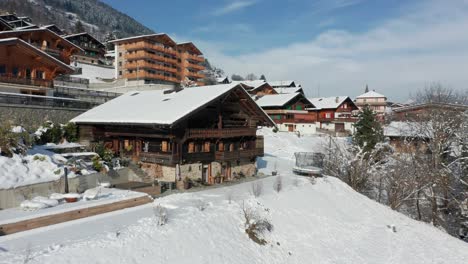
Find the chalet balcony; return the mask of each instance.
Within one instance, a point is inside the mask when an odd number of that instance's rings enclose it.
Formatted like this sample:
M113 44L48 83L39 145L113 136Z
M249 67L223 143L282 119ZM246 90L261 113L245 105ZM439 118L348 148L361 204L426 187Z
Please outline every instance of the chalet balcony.
M124 47L129 51L138 50L142 50L144 49L158 51L168 54L174 55L174 57L177 53L176 50L170 49L162 46L149 43L136 43L132 44L128 44Z
M129 54L125 54L124 57L125 59L130 60L139 60L152 59L160 62L164 62L169 63L174 65L178 65L178 61L175 59L166 57L158 54L154 54L142 51L137 51L137 52Z
M179 156L178 154L166 153L156 153L142 152L140 154L139 153L140 161L144 162L153 163L164 164L168 165L175 164L179 161Z
M188 129L185 136L187 138L195 139L196 138L228 138L233 137L252 136L256 136L256 128L249 128L245 127L247 128L237 128L215 129Z
M189 62L189 65L188 63L187 68L195 69L196 70L200 71L205 69L205 67L199 64L197 64Z
M205 60L205 58L197 55L189 54L188 53L187 57L190 61L191 60L198 62L204 62Z
M296 123L308 123L312 124L316 122L316 120L302 119L297 119L291 118L293 119L273 119L274 122L278 124L289 123L295 124Z
M264 152L263 148L257 148L255 149L249 149L230 151L216 151L215 154L215 159L218 161L229 161L241 159L249 159L254 158L258 156L263 156Z
M159 70L173 73L177 73L178 71L178 69L176 68L168 67L157 64L147 63L149 62L143 61L139 61L138 64L135 60L134 62L127 63L126 66L127 69L141 69L145 68Z
M160 80L177 83L180 83L180 80L174 77L168 76L164 76L163 74L159 74L155 73L156 74L145 72L146 71L141 71L137 74L136 72L125 74L125 78L134 80L139 79L155 79Z
M320 122L351 122L357 122L358 119L353 117L343 118L323 118L319 117L318 120Z
M206 75L194 72L187 71L186 74L191 77L193 77L199 79L206 77L204 76Z
M213 152L194 152L192 153L184 153L183 156L183 160L187 162L211 162L214 160L215 156Z
M36 86L43 87L52 88L53 86L53 82L52 80L38 79L30 78L30 79L12 76L13 75L8 75L2 74L4 75L0 75L0 82L7 83Z

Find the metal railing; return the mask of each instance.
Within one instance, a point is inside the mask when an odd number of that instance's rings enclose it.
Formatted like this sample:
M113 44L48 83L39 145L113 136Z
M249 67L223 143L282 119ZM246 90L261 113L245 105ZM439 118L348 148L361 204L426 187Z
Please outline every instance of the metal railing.
M53 82L49 80L42 79L28 78L23 78L5 74L0 74L0 82L18 84L35 86L46 87L50 88L53 87Z
M6 93L0 92L0 104L14 105L31 106L37 106L57 108L63 108L82 109L84 110L92 108L99 104L90 102L74 99L56 97L44 96L32 95L22 94Z

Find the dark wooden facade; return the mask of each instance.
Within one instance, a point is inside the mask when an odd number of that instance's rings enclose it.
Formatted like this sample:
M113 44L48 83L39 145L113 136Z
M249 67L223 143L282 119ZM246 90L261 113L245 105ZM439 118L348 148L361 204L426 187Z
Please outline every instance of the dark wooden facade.
M82 50L79 47L68 41L63 38L55 33L47 29L28 29L30 30L12 31L8 31L0 32L0 39L9 38L19 38L65 63L65 64L69 65L71 61L70 59L72 55Z
M171 180L184 178L192 173L190 168L184 172L185 165L191 165L202 168L203 172L200 177L206 182L213 183L216 172L212 167L214 163L219 164L219 173L227 179L232 179L231 169L240 164L255 164L255 158L263 155L263 137L256 135L257 125L274 126L271 121L243 89L240 85L230 91L230 92L199 108L171 125L158 125L124 124L120 125L106 124L86 124L86 122L79 122L80 130L80 138L83 143L104 142L106 147L113 150L117 155L143 163L149 173L154 174L156 178L168 179L167 170L175 169ZM203 86L201 89L210 89Z
M105 45L99 41L87 32L65 36L64 38L71 42L80 47L83 51L80 52L74 55L73 58L75 61L92 64L102 64L102 60L104 59L105 51Z
M30 86L43 87L40 89L32 89L26 88L20 92L23 93L41 95L46 95L47 89L53 87L53 79L60 74L68 74L73 72L73 69L61 62L38 49L19 39L15 38L10 38L12 39L0 40L0 82L20 84Z

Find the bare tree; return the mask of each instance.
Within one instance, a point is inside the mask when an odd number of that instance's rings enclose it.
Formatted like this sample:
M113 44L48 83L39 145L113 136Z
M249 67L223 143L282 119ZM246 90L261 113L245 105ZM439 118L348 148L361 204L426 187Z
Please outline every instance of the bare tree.
M282 182L282 178L281 176L277 176L273 185L273 189L277 192L279 193L282 190L283 186Z
M263 193L263 183L260 181L256 181L251 183L251 191L252 195L257 198L258 197Z

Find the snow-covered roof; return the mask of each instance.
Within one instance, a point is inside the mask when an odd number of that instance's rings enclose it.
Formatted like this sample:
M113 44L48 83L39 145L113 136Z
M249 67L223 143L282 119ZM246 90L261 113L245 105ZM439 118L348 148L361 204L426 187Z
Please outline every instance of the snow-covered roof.
M338 96L334 97L324 97L312 98L308 98L317 109L334 109L339 107L345 100L349 98L348 96Z
M396 121L392 121L391 123L384 127L384 136L389 137L400 137L421 138L432 138L432 131L431 127L429 123L408 122Z
M165 33L158 33L156 34L152 34L142 35L130 37L118 39L110 41L108 42L111 43L116 43L125 41L138 39L143 38L161 37L165 37L171 44L175 46L176 44L177 43Z
M283 106L298 96L303 95L299 93L293 93L291 94L283 94L265 95L260 98L255 102L262 107L279 107Z
M92 109L71 120L71 122L78 123L120 124L150 124L171 125L188 115L223 95L240 86L237 84L221 84L219 85L205 86L186 88L180 91L168 93L163 90L158 90L134 92L129 92ZM272 122L262 109L258 106L258 110L264 114L264 117ZM245 93L247 98L251 98L244 89L239 89Z
M47 32L47 33L55 35L58 38L62 40L66 43L74 47L80 51L83 51L83 49L75 44L71 42L59 35L49 29L45 28L31 28L33 29L29 29L10 31L4 31L0 32L0 38L2 38L2 35L7 35L5 36L11 35L15 35L11 37L16 37L18 33L19 34L29 32Z
M26 47L47 58L55 63L72 72L74 71L74 69L68 65L52 56L45 52L26 42L19 38L13 37L14 38L10 38L0 39L0 44L17 43Z
M227 82L230 82L229 77L219 77L215 79L217 80L216 81L219 83L221 83L227 80Z
M374 91L369 91L369 92L362 94L356 97L357 98L386 98L385 96L381 94Z
M295 85L295 82L292 80L282 80L278 81L269 81L268 83L273 87L288 87L292 85L296 86Z
M85 35L91 38L96 42L102 47L105 47L105 45L90 34L86 32L82 32L80 33L67 35L62 37L68 40L69 38L73 38L73 37Z
M254 80L250 81L232 81L232 83L243 84L247 86L252 87L254 89L258 88L260 86L265 84L265 81L261 80Z
M299 92L302 88L303 87L278 87L274 88L275 91L280 94L286 94Z

